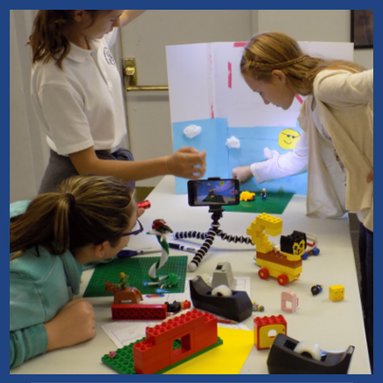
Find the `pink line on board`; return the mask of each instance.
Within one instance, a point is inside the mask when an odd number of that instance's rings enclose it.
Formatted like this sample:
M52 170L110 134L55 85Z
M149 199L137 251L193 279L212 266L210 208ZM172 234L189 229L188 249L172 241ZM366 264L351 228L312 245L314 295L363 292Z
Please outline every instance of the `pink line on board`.
M208 92L210 107L211 113L211 117L213 120L214 116L214 101L211 92ZM208 57L208 66L209 76L210 78L212 71L213 73L213 66L212 68L213 62L213 58L211 54L209 54Z
M228 78L228 87L231 88L232 88L232 66L231 62L228 62L228 69L229 73Z
M295 95L296 99L302 104L303 103L303 99L299 96L301 95Z
M235 42L234 45L234 47L242 47L246 46L247 42Z

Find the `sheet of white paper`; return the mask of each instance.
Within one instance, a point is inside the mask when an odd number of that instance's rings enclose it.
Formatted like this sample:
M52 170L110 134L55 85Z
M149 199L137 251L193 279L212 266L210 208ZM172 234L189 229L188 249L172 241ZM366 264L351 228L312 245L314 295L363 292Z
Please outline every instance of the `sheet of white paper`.
M146 327L152 327L161 322L162 321L116 321L102 326L102 327L105 332L111 339L115 343L118 348L120 348L146 336L145 335L145 331ZM186 278L185 289L184 293L170 294L166 294L162 297L150 297L147 295L144 296L144 304L159 304L167 302L171 303L175 301L181 302L187 300L191 302L189 286L189 280L193 278ZM235 277L236 284L233 290L246 291L250 297L250 277L240 276L242 277ZM230 328L249 330L248 327L240 323L236 324L227 324L219 323L218 326Z
M105 332L111 339L115 343L118 348L122 348L124 346L134 342L139 339L145 337L145 331L146 327L153 327L162 321L133 321L115 321L111 323L107 324L102 327Z
M218 326L221 327L234 329L249 330L250 330L247 326L241 323L235 324L230 324L218 323Z

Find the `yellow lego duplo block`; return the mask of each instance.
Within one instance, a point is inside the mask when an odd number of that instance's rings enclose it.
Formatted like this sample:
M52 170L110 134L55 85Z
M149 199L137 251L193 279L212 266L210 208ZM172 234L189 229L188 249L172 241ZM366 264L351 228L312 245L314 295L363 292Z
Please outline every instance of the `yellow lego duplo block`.
M266 233L272 236L277 236L281 234L282 232L282 227L278 227L274 228L266 228Z
M293 262L301 261L301 259L302 259L300 255L296 255L287 253L281 252L284 256L285 255L287 260Z
M263 214L258 215L256 219L256 221L257 225L262 226L267 234L274 236L278 235L282 233L282 226L283 222L282 219L275 217L265 213L261 213Z
M262 318L258 317L254 319L254 343L258 350L269 349L272 345L274 341L277 334L281 333L287 335L287 323L285 319L281 314L277 316L264 317Z
M264 244L263 244L259 246L257 246L257 251L261 252L262 253L267 253L273 250L274 246L271 242L269 242Z
M242 191L240 195L240 201L253 201L255 198L256 193L251 192L247 191Z
M252 237L256 235L257 229L256 220L254 220L254 222L253 220L251 224L247 229L247 234Z
M340 301L344 299L344 287L341 285L335 285L329 287L329 299L332 301Z
M267 235L262 233L252 238L253 240L252 242L257 245L264 245L270 243L270 242Z
M256 217L256 220L252 221L251 225L247 229L247 234L252 237L252 242L255 243L255 237L258 237L260 233L264 233L274 236L280 235L282 232L282 223L283 223L282 219L263 213Z

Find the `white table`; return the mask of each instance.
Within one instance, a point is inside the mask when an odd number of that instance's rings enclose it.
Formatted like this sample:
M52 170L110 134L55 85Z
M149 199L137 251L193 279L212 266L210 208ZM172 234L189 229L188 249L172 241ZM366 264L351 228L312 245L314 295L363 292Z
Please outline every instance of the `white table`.
M230 261L234 276L251 276L251 299L265 307L265 312L257 312L243 322L249 329L253 330L253 320L257 316L283 315L287 322L287 335L300 341L307 340L317 343L324 351L346 350L350 344L356 347L354 352L348 374L369 374L370 372L356 271L347 217L332 220L308 217L305 214L305 196L295 195L281 216L277 215L283 219L283 234L287 235L296 230L317 234L320 256L311 256L303 262L303 270L299 279L281 287L275 279L261 280L257 274L259 269L254 260L255 248L250 245L229 243L217 238L202 262L195 272L186 274L190 277L207 273L211 275L220 261ZM113 370L101 362L101 356L117 348L110 338L106 335L101 326L111 321L111 297L88 298L93 302L97 318L97 334L95 338L77 346L52 352L28 361L21 366L11 371L12 374L114 374ZM146 230L150 230L154 219L163 218L174 231L194 230L204 232L210 228L211 216L207 207L188 207L187 195L175 195L175 177L166 176L148 197L151 206L140 219ZM247 236L246 229L258 214L224 212L220 222L222 231L230 234ZM267 374L267 350L259 351L254 346L241 370L242 374ZM295 313L281 312L281 292L287 289L293 290L299 298L299 306ZM130 245L134 248L145 247L159 248L155 236L142 234L131 239ZM345 289L345 300L333 303L329 298L329 286L341 284ZM88 269L83 275L80 294L83 294L93 271ZM203 240L191 239L184 241L177 241L169 240L199 248ZM314 284L324 285L324 291L314 297L310 290ZM188 255L191 261L193 254L170 249L170 255ZM278 245L279 237L268 237L271 241Z

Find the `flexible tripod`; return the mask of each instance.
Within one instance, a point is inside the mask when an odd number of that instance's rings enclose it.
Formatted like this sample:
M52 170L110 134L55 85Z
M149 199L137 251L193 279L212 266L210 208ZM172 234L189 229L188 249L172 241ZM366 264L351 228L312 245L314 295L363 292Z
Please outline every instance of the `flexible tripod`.
M219 229L219 219L222 217L224 210L221 205L209 205L209 213L211 213L212 223L210 228L208 232L204 233L193 231L176 232L174 235L174 239L194 238L206 240L204 242L191 261L188 266L188 271L195 271L199 265L205 255L208 251L214 241L215 237L218 236L222 239L228 241L228 242L252 244L251 237L235 236L224 233L223 231Z

